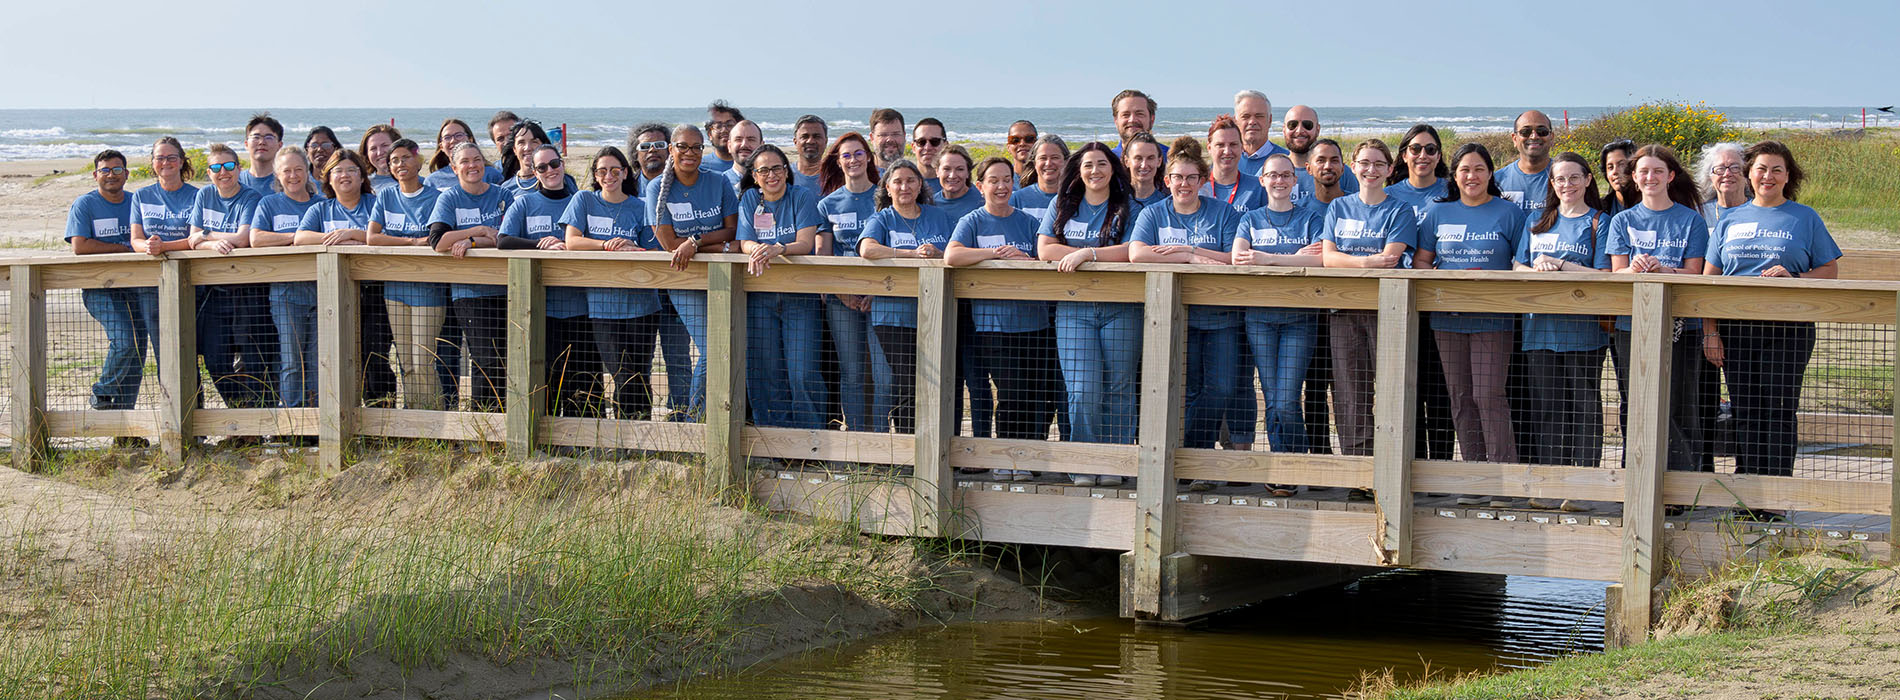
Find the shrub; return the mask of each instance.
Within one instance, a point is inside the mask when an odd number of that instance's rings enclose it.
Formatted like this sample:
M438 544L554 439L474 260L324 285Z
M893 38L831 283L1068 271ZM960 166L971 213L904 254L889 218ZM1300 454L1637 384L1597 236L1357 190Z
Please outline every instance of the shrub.
M1666 101L1658 101L1604 114L1560 134L1554 152L1570 150L1593 158L1602 145L1621 138L1629 139L1640 145L1659 144L1672 148L1685 162L1692 159L1705 145L1726 140L1738 140L1741 134L1729 126L1726 114L1707 107L1703 102L1694 104Z

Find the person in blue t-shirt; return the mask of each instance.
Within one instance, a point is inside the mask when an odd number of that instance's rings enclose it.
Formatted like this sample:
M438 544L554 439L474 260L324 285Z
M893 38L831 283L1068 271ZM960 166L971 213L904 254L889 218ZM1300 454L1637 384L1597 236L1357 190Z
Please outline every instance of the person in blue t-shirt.
M1350 196L1341 196L1327 204L1322 231L1322 254L1326 267L1404 268L1406 250L1419 246L1418 221L1409 202L1388 196L1381 187L1369 186ZM1327 334L1332 371L1334 419L1342 454L1371 455L1373 435L1373 375L1377 343L1377 312L1370 310L1339 310L1330 315ZM1352 153L1352 165L1368 183L1384 182L1393 163L1390 151L1383 142L1373 138L1357 145ZM1330 155L1322 144L1311 149L1316 163Z
M901 159L886 169L877 190L876 209L858 239L859 256L868 260L907 258L928 260L941 258L956 224L941 207L934 206L919 167ZM870 310L872 329L891 372L876 391L891 398L890 422L899 433L914 433L915 366L917 313L915 300L904 297L872 296ZM955 376L954 369L941 375L946 378Z
M125 410L134 408L142 378L149 329L142 311L142 297L155 297L155 288L132 289L109 287L81 290L82 302L89 313L101 324L108 341L100 379L93 385L90 406L96 410ZM123 190L127 176L126 157L117 150L107 149L94 156L92 175L97 188L78 197L71 206L64 236L75 255L105 254L133 252L129 238L133 212L130 195ZM115 446L131 445L133 439L115 440Z
M994 398L988 362L979 362L974 342L958 342L957 347L957 380L959 384L959 398L953 401L954 423L961 426L965 393L971 410L969 420L975 437L993 437ZM935 193L935 201L953 225L964 216L985 206L984 195L972 182L972 169L976 162L966 148L960 145L949 145L938 159L939 190ZM957 304L958 338L974 338L973 317L969 299L958 299ZM1025 156L1033 150L1034 136L1021 149Z
M1170 199L1142 209L1129 236L1131 262L1230 265L1230 248L1242 214L1226 203L1198 194L1209 170L1199 141L1188 135L1175 140L1168 157L1167 180ZM1188 308L1186 343L1186 426L1182 446L1196 448L1213 448L1232 405L1243 317L1236 307L1196 305ZM1212 483L1198 480L1192 485L1197 491L1209 488Z
M762 292L747 295L747 392L753 420L758 425L816 430L824 427L825 388L820 370L823 313L821 300L815 294ZM745 174L740 181L744 193L739 202L737 239L750 258L747 270L754 276L766 274L773 260L788 255L808 255L816 252L821 221L814 192L790 185L791 162L777 146L763 145L741 164Z
M228 408L261 408L275 406L277 339L269 314L269 284L263 284L197 285L197 346L212 384ZM237 153L225 144L213 142L207 148L207 165L212 186L198 189L189 220L194 248L228 254L237 248L250 247L250 222L261 195L239 183L241 166ZM232 446L260 443L257 436L232 436L220 443Z
M189 218L196 200L197 188L185 182L194 172L179 141L167 135L154 143L151 152L151 167L158 181L133 193L131 207L130 244L135 252L147 253L157 259L167 252L192 249L195 241L190 236ZM157 332L158 302L155 287L140 293L139 309L149 333ZM152 348L155 357L160 354L160 345L154 341Z
M1532 312L1521 319L1521 348L1525 355L1528 401L1516 421L1538 427L1543 432L1523 457L1530 463L1596 467L1600 465L1603 421L1600 382L1608 338L1594 316ZM1526 219L1526 231L1518 242L1514 269L1544 272L1590 272L1608 267L1602 244L1608 221L1600 211L1601 201L1587 160L1572 151L1556 155L1549 168L1549 188L1540 214ZM1554 502L1531 498L1531 507L1580 511L1588 508L1575 501Z
M452 153L462 144L475 144L472 130L466 122L455 118L449 118L439 127L435 152L430 161L431 172L423 179L428 185L445 191L457 187L459 175L452 167ZM503 183L506 177L499 169L487 164L484 159L483 181L493 185Z
M1410 203L1421 220L1427 207L1447 194L1449 171L1443 159L1442 141L1435 127L1421 123L1410 128L1401 139L1396 152L1397 162L1385 188L1387 195ZM1435 341L1417 344L1416 369L1416 439L1419 457L1448 461L1453 456L1454 432L1450 416L1450 399ZM1430 313L1417 317L1417 330L1422 338L1431 338Z
M1243 90L1235 95L1232 116L1239 127L1243 152L1238 167L1243 175L1258 180L1267 159L1274 155L1285 155L1291 152L1268 139L1272 122L1272 104L1265 94L1255 90Z
M1550 175L1550 149L1553 139L1551 123L1547 115L1536 109L1521 113L1514 122L1511 136L1518 158L1497 171L1494 178L1504 199L1511 201L1530 217L1541 216Z
M859 295L826 294L825 313L836 362L836 391L846 430L884 432L889 430L887 402L877 390L872 358L883 355L871 333L870 313L871 297ZM854 131L840 135L820 157L819 254L857 257L858 239L875 210L877 173L868 139Z
M590 287L586 289L587 316L592 320L594 346L607 373L613 377L615 416L622 420L645 420L650 417L653 403L650 373L654 351L659 338L659 326L652 317L661 309L660 297L656 290L618 287ZM632 162L616 147L600 148L589 167L590 189L575 196L558 220L565 229L567 249L578 251L638 252L661 250L654 236L645 204L631 192Z
M1025 183L1011 195L1009 203L1012 207L1021 211L1037 221L1041 220L1056 193L1062 171L1070 153L1068 146L1059 136L1051 133L1042 135L1037 141L1034 151L1033 180Z
M1067 411L1074 441L1133 445L1137 429L1138 377L1143 316L1140 304L1066 301L1056 303L1055 320L1057 352L1067 393ZM1073 272L1092 262L1128 262L1128 234L1138 213L1132 203L1126 171L1109 147L1101 142L1089 142L1076 151L1062 172L1057 194L1038 228L1038 258L1055 264L1059 272ZM1071 473L1073 485L1114 487L1122 484L1121 476Z
M701 168L722 174L732 169L736 162L742 160L728 150L728 140L732 128L745 119L740 110L723 100L716 100L707 107L708 120L703 124L704 136L714 150L714 154L703 158Z
M523 120L515 123L501 144L502 152L499 169L505 176L500 184L516 199L539 188L539 177L532 167L533 154L542 147L551 145L548 134L538 123L531 120ZM562 190L570 193L580 191L573 178L569 175L563 183Z
M1701 199L1692 178L1668 148L1653 144L1639 148L1631 156L1633 179L1641 200L1609 220L1604 246L1613 272L1643 274L1702 274L1709 228L1697 208ZM1702 356L1701 320L1694 318L1677 319L1672 333L1668 468L1672 470L1712 471L1712 454L1706 442L1705 402L1715 402L1718 397L1705 395L1702 374L1712 369ZM1618 317L1612 343L1620 393L1624 396L1622 415L1627 418L1628 361L1631 338L1630 317Z
M1245 313L1246 336L1267 408L1265 428L1272 451L1300 453L1309 451L1302 407L1302 388L1314 349L1320 317L1318 309L1248 308ZM1235 229L1232 247L1233 265L1318 267L1324 265L1324 215L1311 207L1295 207L1290 199L1298 181L1290 158L1281 153L1266 157L1258 172L1266 204L1246 214ZM1272 493L1278 496L1292 496L1290 488L1275 486Z
M917 121L912 128L912 145L916 163L924 177L926 187L935 195L941 188L939 179L936 173L937 164L948 142L946 127L941 121L933 117L926 117Z
M733 157L733 167L724 172L723 176L736 197L743 193L741 181L744 175L744 165L763 143L762 128L757 124L748 120L742 120L733 126L726 140L727 149ZM796 186L788 179L788 186Z
M1478 314L1466 312L1438 312L1432 317L1432 326L1452 401L1452 416L1463 458L1469 461L1520 462L1507 391L1515 319L1507 314ZM1418 269L1461 270L1510 270L1524 229L1524 211L1500 196L1489 151L1480 144L1466 143L1447 159L1459 197L1432 205L1421 222L1413 266Z
M1238 168L1243 156L1240 130L1229 115L1217 115L1207 133L1207 150L1211 156L1209 177L1202 187L1200 194L1229 204L1244 212L1261 207L1261 186L1257 176L1249 177Z
M737 198L720 174L700 166L706 146L698 126L680 125L672 131L669 160L660 175L647 184L642 194L659 244L673 254L673 268L683 271L698 252L725 252L734 239L737 227ZM703 415L706 375L707 327L707 291L671 289L666 294L686 334L698 351L688 359L689 348L663 335L662 342L675 345L663 353L668 366L669 402L685 408L676 421ZM674 374L675 367L684 372L690 366L690 377ZM688 390L684 396L675 390L683 385Z
M1618 213L1635 205L1640 198L1633 181L1634 161L1630 158L1638 146L1630 139L1618 139L1603 146L1600 151L1598 166L1605 179L1604 207L1603 211L1606 218L1612 218Z
M597 323L590 317L587 290L578 286L545 286L545 313L544 352L546 376L545 404L548 415L601 417L602 413L595 400L603 395L600 385L602 366L593 341ZM577 194L559 149L546 143L525 154L528 170L535 173L535 187L517 196L504 214L497 241L498 248L512 250L568 250L567 233L561 221Z
M1722 215L1749 202L1753 195L1744 172L1744 155L1746 144L1735 142L1717 142L1704 146L1694 166L1698 187L1704 200L1700 209L1712 231Z
M369 180L372 189L379 194L383 191L396 186L397 182L389 170L387 159L389 151L393 148L394 142L403 138L400 132L392 125L379 123L366 128L360 141L357 152L364 155L372 170Z
M408 409L441 410L445 392L437 368L438 337L448 313L448 287L445 283L388 281L384 289L385 306L394 338L393 347L400 379L403 406ZM386 159L397 186L379 192L366 238L369 245L419 247L429 245L429 221L441 191L422 182L423 161L419 144L407 138L394 142Z
M1345 189L1343 178L1349 171L1343 146L1331 139L1319 139L1311 143L1303 155L1307 162L1296 170L1296 186L1293 198L1294 206L1314 206L1325 212L1326 203L1357 193L1358 189Z
M1129 175L1132 205L1137 216L1140 209L1168 199L1170 195L1166 186L1163 159L1163 148L1149 132L1141 132L1124 141L1121 159Z
M471 141L459 143L452 152L452 165L458 184L441 192L429 219L431 247L438 252L463 257L474 248L497 248L500 225L505 211L513 202L507 191L484 180L487 168L482 150ZM471 368L470 409L494 412L502 411L505 381L506 286L493 284L450 284L450 318L460 326L465 339Z
M1360 183L1346 163L1330 163L1314 157L1322 144L1333 143L1343 161L1346 154L1333 140L1320 137L1321 126L1315 110L1305 105L1297 105L1287 111L1283 134L1289 154L1296 166L1297 185L1293 199L1296 206L1307 206L1314 198L1316 189L1337 189L1332 197L1357 193L1360 189Z
M1056 365L1056 349L1048 302L1017 300L974 299L970 305L976 361L986 366L977 373L994 378L996 399L995 414L997 438L1047 440L1049 425L1056 409L1060 378ZM1030 261L1035 259L1037 220L1010 205L1015 173L1007 160L996 156L980 162L973 172L986 205L958 220L945 254L945 264L960 267L991 260ZM998 470L992 473L995 479L1025 481L1034 477L1024 470Z
M375 209L373 189L367 183L368 164L354 151L338 151L320 171L324 196L309 206L292 240L292 245L367 245L367 232ZM315 406L316 385L319 378L316 289L313 283L292 283L300 286L284 288L283 294L273 294L273 309L280 337L281 384L285 406ZM374 306L362 310L364 318L383 307L379 296ZM287 188L293 185L280 169L279 176Z
M282 146L284 130L280 122L266 112L253 115L245 127L245 146L250 156L250 165L239 173L239 185L257 192L260 198L269 196L277 191L274 163L275 155Z
M306 407L315 405L316 338L314 334L316 291L314 282L274 282L270 284L269 307L278 342L276 367L279 405L285 407ZM274 177L281 191L261 198L251 219L251 246L258 248L295 245L306 215L321 198L311 191L306 153L299 147L286 145L276 153Z
M1816 340L1814 323L1801 321L1708 320L1703 345L1704 357L1725 371L1733 409L1737 473L1793 476L1801 389ZM1745 152L1746 173L1754 194L1752 201L1724 213L1708 243L1704 274L1758 277L1836 279L1841 251L1816 211L1795 201L1805 176L1790 150L1779 141L1767 140L1750 145Z
M1399 158L1385 188L1386 195L1403 200L1410 204L1419 218L1423 218L1425 209L1448 194L1445 179L1450 174L1441 153L1442 143L1435 128L1427 124L1418 124L1411 128L1401 140L1395 154Z
M984 206L983 194L971 184L971 169L975 163L970 153L963 146L954 144L946 147L944 153L939 157L938 170L938 189L933 191L933 199L937 206L941 207L953 223L965 215Z

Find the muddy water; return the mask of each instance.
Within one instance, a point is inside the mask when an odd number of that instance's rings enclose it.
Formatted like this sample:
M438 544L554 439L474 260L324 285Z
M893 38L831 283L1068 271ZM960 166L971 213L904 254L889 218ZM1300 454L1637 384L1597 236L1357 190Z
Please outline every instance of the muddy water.
M628 697L691 700L774 698L1083 698L1089 700L1180 698L1336 698L1363 673L1392 668L1401 678L1415 678L1428 667L1435 673L1499 667L1527 667L1566 654L1601 650L1604 584L1564 580L1400 571L1277 600L1217 617L1197 629L1146 627L1115 618L1032 623L988 623L933 627L801 655L749 670Z

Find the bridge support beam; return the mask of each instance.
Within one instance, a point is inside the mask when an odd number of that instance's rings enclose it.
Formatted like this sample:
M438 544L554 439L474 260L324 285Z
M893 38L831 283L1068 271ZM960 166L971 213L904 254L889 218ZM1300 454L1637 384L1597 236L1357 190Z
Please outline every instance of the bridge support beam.
M1120 615L1152 623L1182 623L1237 607L1322 587L1336 585L1378 572L1379 568L1329 564L1242 559L1175 553L1161 559L1157 609L1150 614L1136 609L1135 555L1129 552L1121 557L1122 585L1120 599Z

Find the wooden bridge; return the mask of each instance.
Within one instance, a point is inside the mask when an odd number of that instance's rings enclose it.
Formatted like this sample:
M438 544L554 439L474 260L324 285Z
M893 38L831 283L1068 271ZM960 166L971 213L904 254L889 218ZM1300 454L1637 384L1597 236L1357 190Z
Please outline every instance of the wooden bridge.
M57 439L139 435L155 439L169 459L183 460L194 436L313 434L324 465L341 469L348 440L361 435L505 442L511 454L528 455L540 445L601 446L703 454L707 480L741 487L776 508L852 520L865 532L1124 551L1123 613L1143 620L1180 620L1303 586L1388 566L1611 581L1611 641L1643 638L1668 575L1692 575L1783 548L1843 548L1889 560L1888 521L1900 498L1892 473L1894 337L1900 289L1892 264L1843 260L1849 280L1780 280L1627 275L1338 270L1099 264L1065 275L1038 263L995 262L950 270L932 262L800 257L748 278L743 255L702 255L685 271L670 270L664 254L481 250L459 260L425 251L314 246L210 253L0 259L10 297L9 426L15 467L33 470ZM1625 457L1594 468L1430 460L1413 457L1418 313L1434 311L1628 315L1633 318ZM1666 471L1670 321L1677 317L1816 321L1870 330L1858 351L1885 372L1886 413L1803 413L1803 432L1845 435L1871 448L1849 475L1802 462L1792 477ZM1369 457L1181 448L1183 322L1188 305L1376 310L1378 321L1374 451ZM1139 435L1135 445L955 437L955 380L947 374L957 344L956 300L988 298L1140 303L1145 313ZM744 367L745 294L764 291L913 296L919 303L915 435L796 430L745 425ZM547 285L709 290L707 408L704 424L541 416L545 290ZM496 283L509 286L506 412L424 411L362 406L358 390L359 281ZM315 280L319 292L320 396L316 408L200 408L194 334L193 285ZM159 393L156 406L124 411L58 410L48 406L48 307L72 309L72 290L98 287L158 287ZM956 479L958 467L1092 473L1137 477L1133 489ZM1458 507L1435 492L1599 502L1589 514ZM1792 510L1789 523L1746 524L1664 516L1666 504ZM750 470L750 456L894 466L845 471ZM1285 499L1253 486L1186 493L1177 479L1307 485L1313 491ZM1371 489L1373 500L1351 503L1338 489Z

